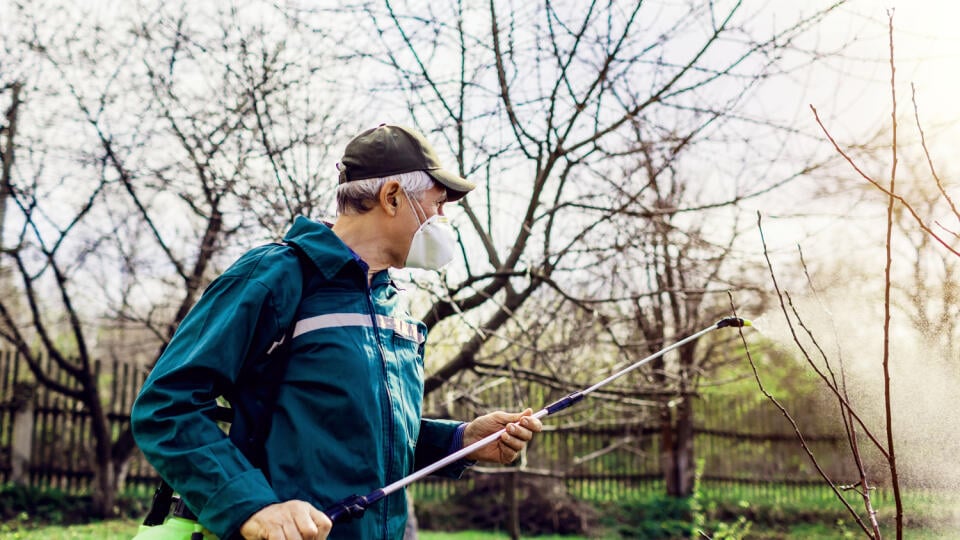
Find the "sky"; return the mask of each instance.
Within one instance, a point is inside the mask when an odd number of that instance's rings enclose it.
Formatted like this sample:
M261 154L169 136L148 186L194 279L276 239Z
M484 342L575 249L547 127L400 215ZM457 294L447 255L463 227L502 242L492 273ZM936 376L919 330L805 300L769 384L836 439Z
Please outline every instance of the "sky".
M884 110L888 116L891 101L889 85L890 77L889 54L888 12L893 14L893 36L899 109L903 112L910 111L910 84L915 86L922 122L930 124L930 129L942 128L955 137L960 112L960 35L956 26L960 18L960 3L952 0L854 0L839 19L829 21L826 30L841 38L844 33L857 37L852 50L853 57L846 66L853 73L846 81L856 93L862 84L865 92L853 94L860 98L848 104L851 114L844 115L854 126L859 121L854 113L864 111L859 120L865 125L883 115L865 113L868 107ZM954 125L940 125L945 120Z
M960 168L954 146L960 135L960 36L956 26L960 18L960 2L949 0L851 0L828 17L809 37L809 43L829 49L848 43L843 53L796 73L762 97L764 111L788 110L799 127L814 137L806 142L835 155L827 138L819 128L810 107L815 107L829 132L844 149L869 142L881 130L885 131L873 144L889 147L892 108L889 22L888 13L892 14L899 146L898 181L902 187L911 182L933 182L925 167L910 169L909 165L924 161L910 94L915 90L920 121L939 174L948 184ZM809 197L810 189L835 190L831 180L810 176L797 182L798 191L784 190L754 204L750 210L764 214L771 241L793 252L798 242L808 242L807 249L835 250L837 239L860 238L882 230L885 205L881 192L876 191L876 205L854 205L851 198L829 201ZM870 162L858 164L880 181L889 182L891 155L886 149ZM775 17L794 17L800 10L811 11L815 4L775 0L765 4ZM858 179L857 172L844 164L836 169L842 177ZM783 217L792 211L805 217L822 215L828 219L794 220ZM873 239L873 245L882 244L882 234ZM943 220L950 214L936 216Z

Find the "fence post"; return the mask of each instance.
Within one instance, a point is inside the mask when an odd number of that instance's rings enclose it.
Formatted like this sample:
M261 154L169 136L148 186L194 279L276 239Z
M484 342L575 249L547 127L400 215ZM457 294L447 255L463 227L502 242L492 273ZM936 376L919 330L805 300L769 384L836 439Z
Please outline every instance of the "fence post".
M518 540L520 537L519 501L517 495L519 470L514 466L508 474L507 502L509 510L507 527L511 540Z
M29 485L29 478L32 450L32 445L34 421L34 404L35 384L28 382L16 382L13 388L13 397L11 402L13 414L13 423L11 457L11 482L18 485Z

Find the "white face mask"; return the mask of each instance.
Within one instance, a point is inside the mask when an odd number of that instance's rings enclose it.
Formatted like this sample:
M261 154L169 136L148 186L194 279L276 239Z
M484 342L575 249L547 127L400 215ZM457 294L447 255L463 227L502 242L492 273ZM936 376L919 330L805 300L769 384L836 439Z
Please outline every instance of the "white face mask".
M405 267L438 270L453 260L456 246L456 236L446 217L438 214L429 218L419 226L413 237L405 263ZM412 208L419 224L421 220L415 209ZM408 195L408 200L412 201Z

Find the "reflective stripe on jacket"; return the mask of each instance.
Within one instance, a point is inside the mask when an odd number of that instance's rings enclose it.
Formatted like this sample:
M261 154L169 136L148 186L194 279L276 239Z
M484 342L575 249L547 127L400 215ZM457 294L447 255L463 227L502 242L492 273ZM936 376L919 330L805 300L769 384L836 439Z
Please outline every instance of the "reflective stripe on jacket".
M205 526L223 539L235 535L249 516L268 504L294 499L306 500L321 509L350 495L368 493L412 473L415 463L428 464L446 454L459 422L421 419L425 325L411 318L400 305L400 297L386 270L375 275L368 287L366 271L328 226L300 217L283 240L300 248L317 267L303 295L301 264L291 245L268 245L249 251L210 285L178 329L144 385L130 415L136 441L152 465L176 489ZM407 511L402 490L371 506L361 520L335 525L330 538L402 538ZM264 386L279 385L261 471L244 455L265 406ZM290 325L294 325L291 353L280 382L270 382L265 353L283 340ZM236 413L228 439L212 420L217 396L227 396ZM445 470L446 475L459 476L462 466Z

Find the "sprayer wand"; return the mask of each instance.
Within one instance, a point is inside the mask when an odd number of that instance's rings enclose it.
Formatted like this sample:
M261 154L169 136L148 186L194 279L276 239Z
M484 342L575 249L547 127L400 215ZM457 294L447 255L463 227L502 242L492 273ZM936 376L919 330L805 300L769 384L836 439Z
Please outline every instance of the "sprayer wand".
M451 464L496 441L507 430L504 428L483 438L440 460L365 496L353 495L334 504L323 510L333 523L361 517L366 508L394 492L427 476L434 472ZM639 361L615 373L586 389L574 392L550 404L533 414L533 417L539 419L569 407L580 401L589 394L645 364L714 330L727 327L741 327L752 326L752 322L743 318L727 317L696 333L678 341Z

